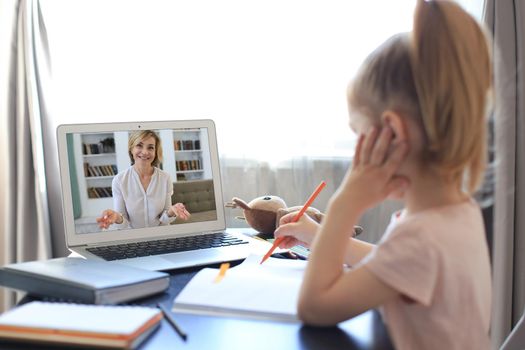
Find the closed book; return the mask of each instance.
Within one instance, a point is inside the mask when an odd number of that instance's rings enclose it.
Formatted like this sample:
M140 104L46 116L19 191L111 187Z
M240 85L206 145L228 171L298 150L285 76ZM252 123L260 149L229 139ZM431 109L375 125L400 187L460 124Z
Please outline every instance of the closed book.
M114 304L128 301L165 291L169 285L169 274L162 272L145 270L112 262L79 258L70 257L27 262L6 265L0 269L0 285L27 292L32 295L48 297L94 304Z
M135 348L156 329L163 316L159 309L139 306L113 306L42 302L35 301L17 307L6 312L0 316L0 339L15 341L43 343L80 346L131 349Z

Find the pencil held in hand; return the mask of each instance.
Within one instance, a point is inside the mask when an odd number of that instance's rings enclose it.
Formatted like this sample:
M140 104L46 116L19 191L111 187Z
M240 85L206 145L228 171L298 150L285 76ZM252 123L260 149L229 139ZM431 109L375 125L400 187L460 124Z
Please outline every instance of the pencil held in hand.
M294 217L291 222L297 222L302 216L313 202L318 195L326 185L325 181L321 181L321 182L316 189L308 199L299 212ZM275 240L272 246L269 251L265 254L260 263L261 264L267 259L282 242L286 237L282 236Z

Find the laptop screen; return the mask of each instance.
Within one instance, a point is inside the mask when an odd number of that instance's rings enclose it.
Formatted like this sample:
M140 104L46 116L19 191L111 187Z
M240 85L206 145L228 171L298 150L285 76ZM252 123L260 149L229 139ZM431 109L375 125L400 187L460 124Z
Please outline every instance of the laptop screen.
M225 225L215 128L212 120L192 120L185 121L60 125L57 130L64 215L67 243L72 245L187 234L224 229Z

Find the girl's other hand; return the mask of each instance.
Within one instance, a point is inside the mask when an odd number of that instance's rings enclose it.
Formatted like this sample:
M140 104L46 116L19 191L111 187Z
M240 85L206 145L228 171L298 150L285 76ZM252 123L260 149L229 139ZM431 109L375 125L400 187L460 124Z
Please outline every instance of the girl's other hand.
M366 134L360 135L351 169L347 173L342 184L337 191L334 197L341 208L353 207L357 209L359 214L388 198L392 193L404 191L409 185L409 181L406 177L396 175L408 152L408 147L405 141L394 143L393 132L390 126L385 126L381 129L373 128Z
M109 226L115 223L120 218L120 214L110 209L105 209L107 210L104 210L101 216L102 217L97 218L96 221L101 229L105 229L109 228Z
M179 218L183 220L188 220L191 216L191 215L187 209L185 208L184 204L180 203L176 203L170 207L171 211Z
M306 214L301 217L296 223L292 222L293 219L298 212L289 213L280 218L279 227L275 230L274 235L276 239L284 236L285 238L278 247L282 249L287 249L298 245L302 245L306 247L309 247L314 238L319 225L318 223Z

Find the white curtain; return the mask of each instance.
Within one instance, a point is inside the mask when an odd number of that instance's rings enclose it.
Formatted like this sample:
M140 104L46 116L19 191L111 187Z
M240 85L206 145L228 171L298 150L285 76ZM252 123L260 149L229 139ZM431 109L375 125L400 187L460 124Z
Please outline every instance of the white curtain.
M41 120L45 107L42 102L43 90L41 83L45 78L49 69L48 62L46 33L39 7L38 0L1 0L0 5L0 89L0 185L0 263L3 264L49 258L51 254L48 205L45 181ZM15 295L0 287L0 309L8 308L15 300Z
M319 184L322 180L326 181L327 185L314 202L312 206L324 212L329 198L339 186L350 164L350 157L342 158L320 158L306 156L293 158L277 165L272 165L267 162L262 162L255 159L221 158L221 170L223 181L224 197L227 202L233 197L238 197L248 202L257 197L265 195L277 195L284 199L288 206L297 206L303 204L311 193ZM401 207L400 202L388 201L365 213L359 223L365 229L359 239L374 243L379 240L390 220L391 213ZM242 216L242 211L238 209L232 209L226 208L227 227L245 227L246 223L235 216Z
M495 146L495 203L493 256L493 311L491 335L494 349L498 349L522 314L525 304L525 221L525 61L525 2L509 0L487 0L486 19L493 33L495 48L494 55L495 67L496 107L494 118Z

